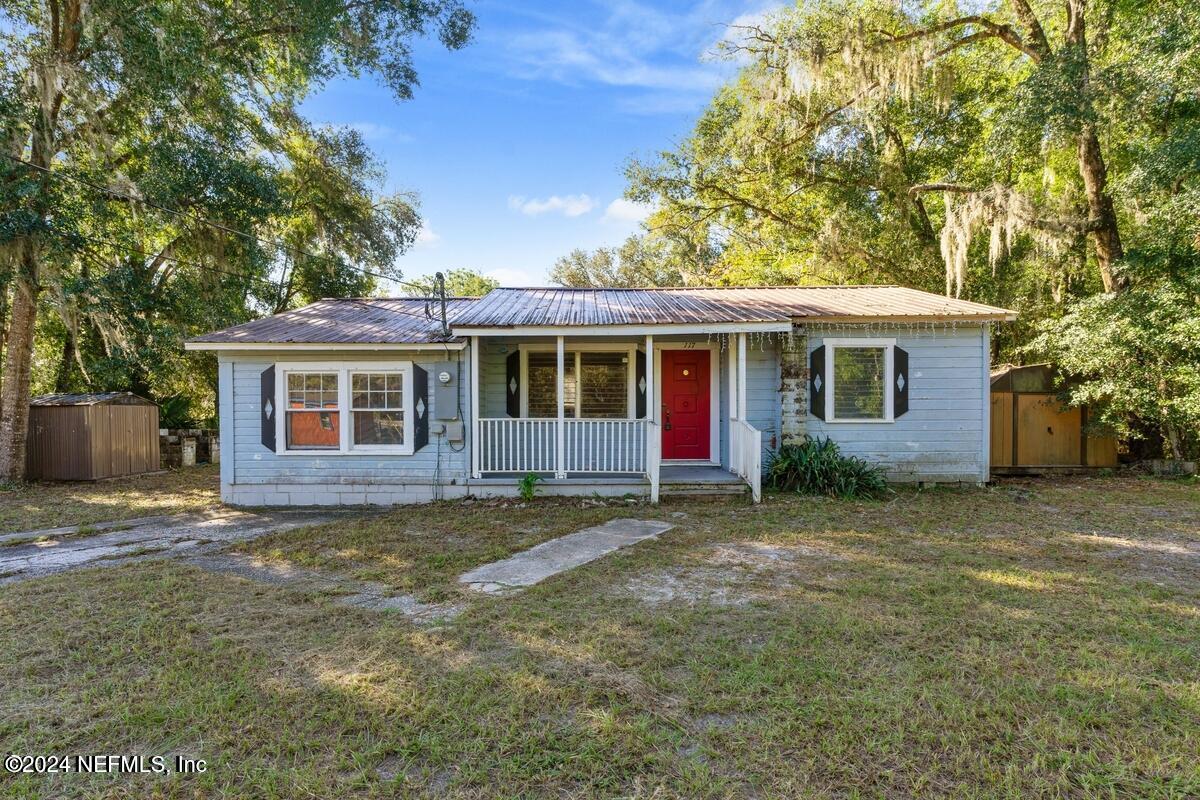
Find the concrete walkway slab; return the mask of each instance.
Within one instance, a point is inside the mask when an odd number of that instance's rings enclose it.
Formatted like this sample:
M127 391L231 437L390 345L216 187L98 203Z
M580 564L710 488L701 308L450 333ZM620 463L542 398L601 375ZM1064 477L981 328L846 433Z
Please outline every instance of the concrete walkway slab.
M0 585L83 567L112 565L150 558L177 557L184 554L198 555L222 549L231 543L250 540L267 534L329 522L344 516L344 511L285 511L249 512L222 508L221 510L127 520L93 526L47 529L6 535L0 542Z
M554 575L592 561L616 550L659 535L675 526L669 523L654 520L616 519L603 524L548 541L506 559L481 566L460 576L458 580L472 590L488 594L502 594L526 588Z

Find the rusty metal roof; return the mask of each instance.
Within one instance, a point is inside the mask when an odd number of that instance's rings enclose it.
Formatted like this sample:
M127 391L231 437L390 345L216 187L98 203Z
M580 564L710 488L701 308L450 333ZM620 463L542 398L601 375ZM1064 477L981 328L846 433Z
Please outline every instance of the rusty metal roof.
M497 289L463 311L454 322L458 328L549 326L583 326L773 322L839 320L896 320L945 319L979 321L1013 319L1013 311L897 286L830 286L826 287L582 289L549 287Z
M355 298L351 299L324 299L299 309L284 312L193 338L188 342L226 344L235 343L258 344L314 343L331 344L412 344L456 342L461 340L443 335L437 302L419 298ZM461 312L475 303L476 298L451 298L447 305L447 318L452 324ZM427 303L432 316L426 314Z
M447 317L453 333L456 328L495 328L728 323L788 323L792 321L949 320L976 321L1012 319L1016 315L1008 310L896 286L841 286L833 287L581 289L564 288L499 288L482 298L453 298L448 302ZM443 337L435 302L419 298L324 299L313 304L190 339L193 344L419 344L463 341L459 336ZM426 316L427 302L434 316Z
M156 405L153 402L130 392L101 392L99 393L60 393L35 396L31 398L30 405L39 407L50 406L79 406L104 404L117 405Z

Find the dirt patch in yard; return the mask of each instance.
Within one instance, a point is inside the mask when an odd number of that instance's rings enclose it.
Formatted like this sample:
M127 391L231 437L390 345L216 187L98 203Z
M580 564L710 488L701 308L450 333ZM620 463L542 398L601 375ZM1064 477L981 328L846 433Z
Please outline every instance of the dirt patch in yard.
M1200 540L1189 540L1177 537L1165 537L1157 539L1137 539L1116 535L1067 533L1066 537L1083 545L1098 549L1103 556L1118 564L1124 572L1136 575L1159 585L1192 588L1200 586Z
M632 595L651 607L678 602L691 604L702 603L723 606L741 606L777 595L781 591L815 581L836 581L838 577L834 564L848 559L840 553L801 543L782 544L748 541L719 543L701 550L694 562L686 565L644 573L631 578L624 586L623 594Z

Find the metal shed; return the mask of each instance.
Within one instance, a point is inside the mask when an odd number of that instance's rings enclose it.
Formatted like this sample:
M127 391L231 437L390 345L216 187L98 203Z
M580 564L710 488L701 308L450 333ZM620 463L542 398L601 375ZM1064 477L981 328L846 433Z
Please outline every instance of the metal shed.
M31 479L56 480L92 480L157 471L159 466L158 408L153 402L128 392L110 392L87 394L56 394L37 396L31 400L26 459L27 476Z
M1032 473L1055 470L1112 467L1117 466L1117 443L1114 437L1087 435L1088 407L1064 407L1057 394L1058 373L1052 364L1040 364L1025 366L1004 366L991 373L991 467L995 473Z

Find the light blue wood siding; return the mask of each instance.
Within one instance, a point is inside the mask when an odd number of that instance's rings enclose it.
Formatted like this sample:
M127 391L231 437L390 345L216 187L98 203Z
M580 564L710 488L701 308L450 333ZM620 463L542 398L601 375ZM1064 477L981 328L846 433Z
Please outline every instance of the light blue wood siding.
M439 351L351 353L311 351L297 354L221 355L222 375L232 374L232 393L222 392L222 420L229 414L233 421L233 446L226 445L222 456L232 461L232 476L228 482L237 485L390 485L464 482L470 472L466 445L455 445L462 450L455 453L446 441L431 431L428 445L412 455L375 454L314 456L280 455L272 452L261 444L259 399L261 372L274 363L334 361L354 362L412 361L429 373L430 424L437 424L433 382L435 363L461 361L461 404L464 414L469 413L470 372L466 351L443 353ZM226 402L232 403L232 410L226 409Z
M858 331L810 329L808 341L809 354L827 338L895 338L896 345L909 353L909 411L891 423L824 422L809 413L806 432L815 436L827 436L838 443L843 452L884 466L891 480L972 481L986 480L987 469L985 445L989 357L984 327L975 325L919 330L902 327L891 330L872 329L869 333Z

